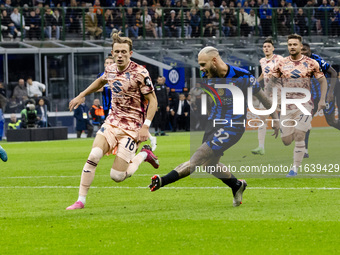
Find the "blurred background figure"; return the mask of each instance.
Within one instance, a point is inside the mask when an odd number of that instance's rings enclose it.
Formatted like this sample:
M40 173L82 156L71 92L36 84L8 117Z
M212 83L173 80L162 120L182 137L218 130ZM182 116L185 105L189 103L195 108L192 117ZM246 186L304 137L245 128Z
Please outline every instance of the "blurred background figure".
M158 109L154 117L153 124L154 122L155 132L155 136L162 135L162 136L166 135L165 130L165 129L167 122L167 114L169 111L169 105L167 91L167 87L165 84L165 77L161 76L159 76L155 85L155 93L157 98L158 104Z
M41 22L40 17L37 15L34 9L32 9L28 18L27 19L27 26L31 27L30 28L28 32L28 36L30 40L33 40L35 38L39 40L40 39L41 27L40 28Z
M17 102L21 104L22 103L28 99L27 88L26 90L24 79L19 79L18 84L14 89L13 92L12 98Z
M76 124L77 138L80 138L83 131L87 130L87 138L92 137L93 130L93 126L91 125L89 119L90 121L89 114L89 110L88 106L86 106L85 102L85 98L83 98L83 102L82 103L78 108L74 110L74 117L76 120Z
M18 8L14 8L13 11L10 16L11 19L14 24L14 26L13 31L17 31L16 33L18 37L22 36L24 39L25 37L26 32L25 27L25 17L19 13L19 9Z
M10 115L10 119L11 121L8 125L8 129L20 129L21 127L21 120L17 120L17 118L15 113L13 113Z
M92 118L93 131L95 135L96 133L104 122L105 118L104 110L102 106L100 104L100 100L98 99L94 99L93 104L90 110L91 120Z
M95 12L94 14L94 8L90 6L89 11L85 16L85 22L86 28L90 35L90 39L92 40L96 38L97 39L99 38L103 31L98 25L98 20L96 14Z
M179 130L184 129L185 131L189 131L190 127L190 120L189 118L190 106L185 98L185 96L182 92L179 96L179 100L175 100L172 105L170 110L171 114L174 118L173 119L173 132L176 132L178 128Z
M102 92L102 98L103 108L105 116L105 119L108 115L111 107L111 90L109 84L105 84L102 88L97 91L98 92ZM114 60L112 56L109 56L105 58L104 66L104 70L106 66L114 63ZM97 77L98 78L104 74L104 72L98 74Z
M32 78L33 77L28 77L27 80L27 93L29 98L34 98L36 99L43 96L44 91L45 93L46 86L43 84L37 81L33 81Z
M37 107L36 107L38 123L38 127L47 127L48 125L47 118L48 120L47 113L47 105L45 103L44 99L41 98L38 103Z
M0 82L0 105L3 112L4 114L8 100L6 96L6 91L4 86L2 82Z

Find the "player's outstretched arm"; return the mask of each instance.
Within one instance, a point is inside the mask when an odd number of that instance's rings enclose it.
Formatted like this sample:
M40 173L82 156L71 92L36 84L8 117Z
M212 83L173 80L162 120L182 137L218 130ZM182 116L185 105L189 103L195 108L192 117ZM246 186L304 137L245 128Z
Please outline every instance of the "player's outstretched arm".
M331 77L330 83L330 87L328 91L326 101L329 102L334 101L334 91L337 80L337 73L332 66L330 66L327 71L328 75L329 73Z
M138 139L139 141L143 141L142 142L147 140L149 136L149 127L152 121L157 110L158 104L156 96L154 92L154 91L150 93L143 96L149 101L148 108L146 118L146 119L142 127L139 132Z
M78 107L82 102L82 100L85 96L95 92L99 89L103 87L107 82L105 79L106 76L102 76L97 79L83 91L76 97L70 101L69 106L70 111L74 110L72 109L77 109Z
M327 81L324 75L323 77L319 78L318 81L320 83L321 95L320 100L318 106L318 111L326 108L325 97L326 99L327 87Z
M258 90L260 91L253 96L256 96L266 109L270 109L272 105L272 101L268 98L262 90ZM276 111L274 111L271 115L273 122L272 127L274 130L273 137L274 135L276 139L277 137L279 132L279 128L278 115Z

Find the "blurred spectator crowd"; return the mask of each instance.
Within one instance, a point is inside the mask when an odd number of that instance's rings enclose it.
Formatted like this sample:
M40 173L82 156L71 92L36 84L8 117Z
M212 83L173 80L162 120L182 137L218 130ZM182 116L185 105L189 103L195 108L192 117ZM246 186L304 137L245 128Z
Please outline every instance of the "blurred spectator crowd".
M109 38L112 32L119 31L132 38L153 37L153 38L176 37L190 38L195 37L214 37L247 36L257 35L266 37L274 33L282 36L293 33L313 35L314 34L338 36L340 31L340 15L337 1L329 0L237 0L214 1L198 0L88 0L81 1L72 0L1 0L0 4L1 12L1 31L2 39L14 40L15 38L36 40L55 39L74 39L78 38L95 40Z

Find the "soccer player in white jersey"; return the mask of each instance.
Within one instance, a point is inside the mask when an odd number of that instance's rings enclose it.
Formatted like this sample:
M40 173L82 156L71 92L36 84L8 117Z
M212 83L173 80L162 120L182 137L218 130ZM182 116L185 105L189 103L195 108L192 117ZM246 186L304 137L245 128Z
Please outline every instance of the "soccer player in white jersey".
M263 50L265 57L260 60L260 64L262 69L262 73L258 79L258 83L263 80L264 84L264 89L265 94L268 98L272 98L272 88L269 87L269 79L272 71L275 65L279 60L283 58L282 56L274 54L274 50L275 50L273 42L271 39L266 39L263 44ZM265 155L265 140L267 123L266 119L268 119L270 115L260 115L260 119L262 120L264 124L258 128L258 140L259 144L257 148L250 151L254 154L261 155ZM278 104L280 104L280 100L281 86L278 82L276 87L278 91ZM261 105L260 109L264 110L266 108Z
M67 210L82 209L86 201L86 197L91 184L94 178L97 165L101 158L106 154L111 154L117 147L117 153L112 166L110 174L111 178L116 182L120 182L131 176L138 168L143 161L149 162L154 168L158 168L159 164L157 158L152 152L148 145L142 147L141 152L136 155L136 151L140 142L146 141L149 136L149 127L157 109L157 99L155 95L153 85L150 78L147 69L130 60L132 53L132 42L130 38L121 37L116 33L112 35L113 42L112 47L112 55L114 58L114 64L108 65L105 69L105 74L97 79L87 88L76 97L70 101L69 106L70 110L77 108L80 104L85 96L97 91L107 83L110 84L112 93L111 110L100 130L98 131L89 156L84 166L81 178L78 200L72 205L66 208Z
M294 88L291 90L305 89L311 91L311 78L314 76L320 84L321 90L320 100L318 104L318 111L326 107L325 99L327 90L327 81L317 62L309 57L302 55L302 37L296 34L288 35L288 46L289 56L281 59L274 68L272 72L272 77L270 80L270 87L278 81L278 77L282 79L282 88ZM295 145L293 157L293 166L287 176L288 177L292 177L296 176L303 159L305 150L305 134L311 127L313 104L312 97L306 99L306 103L300 103L305 109L308 112L304 112L294 104L287 104L286 109L286 115L281 108L280 120L281 138L285 146L289 145L295 140ZM304 100L306 98L306 94L302 92L291 92L286 94L286 98L291 100L296 99Z
M102 102L104 110L105 115L105 119L108 115L111 107L111 89L109 84L105 84L104 86L100 88L97 92L102 92ZM157 145L157 138L149 134L150 145L153 152L154 150L155 152ZM107 68L105 67L114 63L114 58L111 56L109 56L105 58L104 65L104 69ZM106 73L104 72L99 74L98 74L97 78L98 78L104 74Z

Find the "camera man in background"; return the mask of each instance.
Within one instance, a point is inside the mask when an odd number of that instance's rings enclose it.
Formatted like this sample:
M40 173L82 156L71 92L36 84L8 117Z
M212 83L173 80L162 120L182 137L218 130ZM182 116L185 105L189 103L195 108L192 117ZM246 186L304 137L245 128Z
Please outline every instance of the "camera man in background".
M32 99L31 99L27 101L27 102L24 109L21 112L22 124L22 128L35 128L38 120L37 116L37 112L35 106L35 101Z

